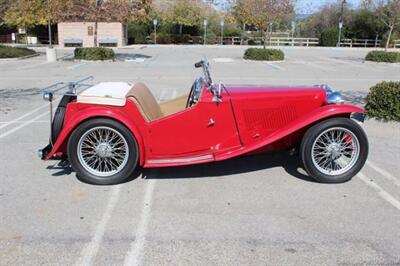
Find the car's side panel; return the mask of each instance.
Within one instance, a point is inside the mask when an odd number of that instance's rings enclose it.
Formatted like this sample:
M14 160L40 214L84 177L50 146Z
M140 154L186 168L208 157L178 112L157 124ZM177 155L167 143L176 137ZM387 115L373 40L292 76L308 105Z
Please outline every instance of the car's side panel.
M215 153L215 160L218 161L224 160L263 149L268 150L267 146L283 139L291 135L296 136L296 131L303 130L313 124L328 118L337 116L348 117L353 113L364 113L364 109L356 106L342 104L344 105L327 105L317 108L310 112L298 118L267 137L253 139L255 140L251 143L248 143L242 147L234 151L223 153Z
M172 162L174 158L196 158L197 156L210 155L217 151L222 151L231 150L237 148L241 145L234 117L228 95L223 95L224 101L220 103L212 102L213 94L209 91L205 90L199 103L185 110L158 120L151 122L149 127L150 131L148 143L149 143L149 152L148 157L150 162L160 159L165 162L168 157Z
M56 142L53 144L53 148L50 153L46 157L46 159L50 159L55 155L66 154L66 147L69 137L73 130L83 122L90 119L103 117L113 119L120 122L130 129L137 141L140 153L140 164L143 165L145 158L146 152L144 139L141 133L146 131L148 127L147 127L146 123L137 109L136 105L133 102L127 101L126 105L122 107L115 107L86 104L82 104L74 102L68 104L64 122L64 126L58 137Z

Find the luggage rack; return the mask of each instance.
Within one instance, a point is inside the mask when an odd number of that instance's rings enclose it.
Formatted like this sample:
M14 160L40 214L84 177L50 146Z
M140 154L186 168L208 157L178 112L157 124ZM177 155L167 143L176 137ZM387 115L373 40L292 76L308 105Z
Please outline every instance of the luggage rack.
M93 84L89 84L93 81L93 76L90 76L83 79L77 81L65 82L58 82L49 86L44 88L42 94L43 100L50 102L50 142L49 146L42 150L38 151L39 156L43 157L44 153L48 151L53 145L52 140L53 118L53 102L55 99L54 95L61 90L68 89L67 93L64 93L62 98L61 98L59 106L66 106L71 100L77 98L77 89L82 88L87 88L93 86Z

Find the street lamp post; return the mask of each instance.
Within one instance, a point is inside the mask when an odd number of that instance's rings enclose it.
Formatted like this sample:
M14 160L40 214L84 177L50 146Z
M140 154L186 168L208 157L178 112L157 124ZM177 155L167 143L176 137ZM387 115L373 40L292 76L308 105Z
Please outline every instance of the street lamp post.
M345 4L347 3L346 0L343 0L341 4L341 11L339 25L339 29L338 40L337 47L340 47L341 45L341 39L343 24L344 7Z
M224 30L224 20L222 20L220 21L221 31L221 45L223 45Z
M157 42L157 30L158 20L156 19L153 20L154 31L155 35L154 36L154 43L156 46Z
M205 18L203 22L204 28L204 36L203 45L207 44L206 43L207 31L208 20L206 19Z
M294 34L296 27L296 23L297 22L293 21L291 23L291 32L292 46L294 46Z

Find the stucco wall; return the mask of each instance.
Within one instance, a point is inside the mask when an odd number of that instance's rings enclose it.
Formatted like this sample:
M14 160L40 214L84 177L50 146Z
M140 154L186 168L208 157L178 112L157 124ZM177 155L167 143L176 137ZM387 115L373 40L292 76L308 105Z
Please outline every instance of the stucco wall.
M89 27L92 27L94 32L94 22L70 22L66 23L58 23L58 33L59 45L64 48L64 40L72 38L76 39L77 38L81 39L83 43L83 47L94 47L94 35L89 35ZM98 42L102 38L112 38L118 40L118 47L126 45L125 31L124 30L123 24L119 23L113 22L111 23L98 23Z

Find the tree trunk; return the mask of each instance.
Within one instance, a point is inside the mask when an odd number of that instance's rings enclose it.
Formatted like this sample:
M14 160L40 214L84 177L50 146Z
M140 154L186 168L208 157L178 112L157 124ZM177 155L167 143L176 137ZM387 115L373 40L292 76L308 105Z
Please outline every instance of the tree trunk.
M98 37L98 21L95 21L94 26L94 47L98 47L98 39L97 41Z
M392 35L392 33L394 29L394 25L391 25L389 31L388 38L386 42L385 49L386 52L389 47Z
M179 27L179 35L182 35L183 29L183 24L180 24Z
M242 27L241 38L241 45L245 44L244 43L244 39L245 25L247 24L243 23Z
M263 34L263 30L261 28L260 30L260 35L262 39L263 44L263 48L266 49L266 42L268 31L268 30L264 33L266 34Z

